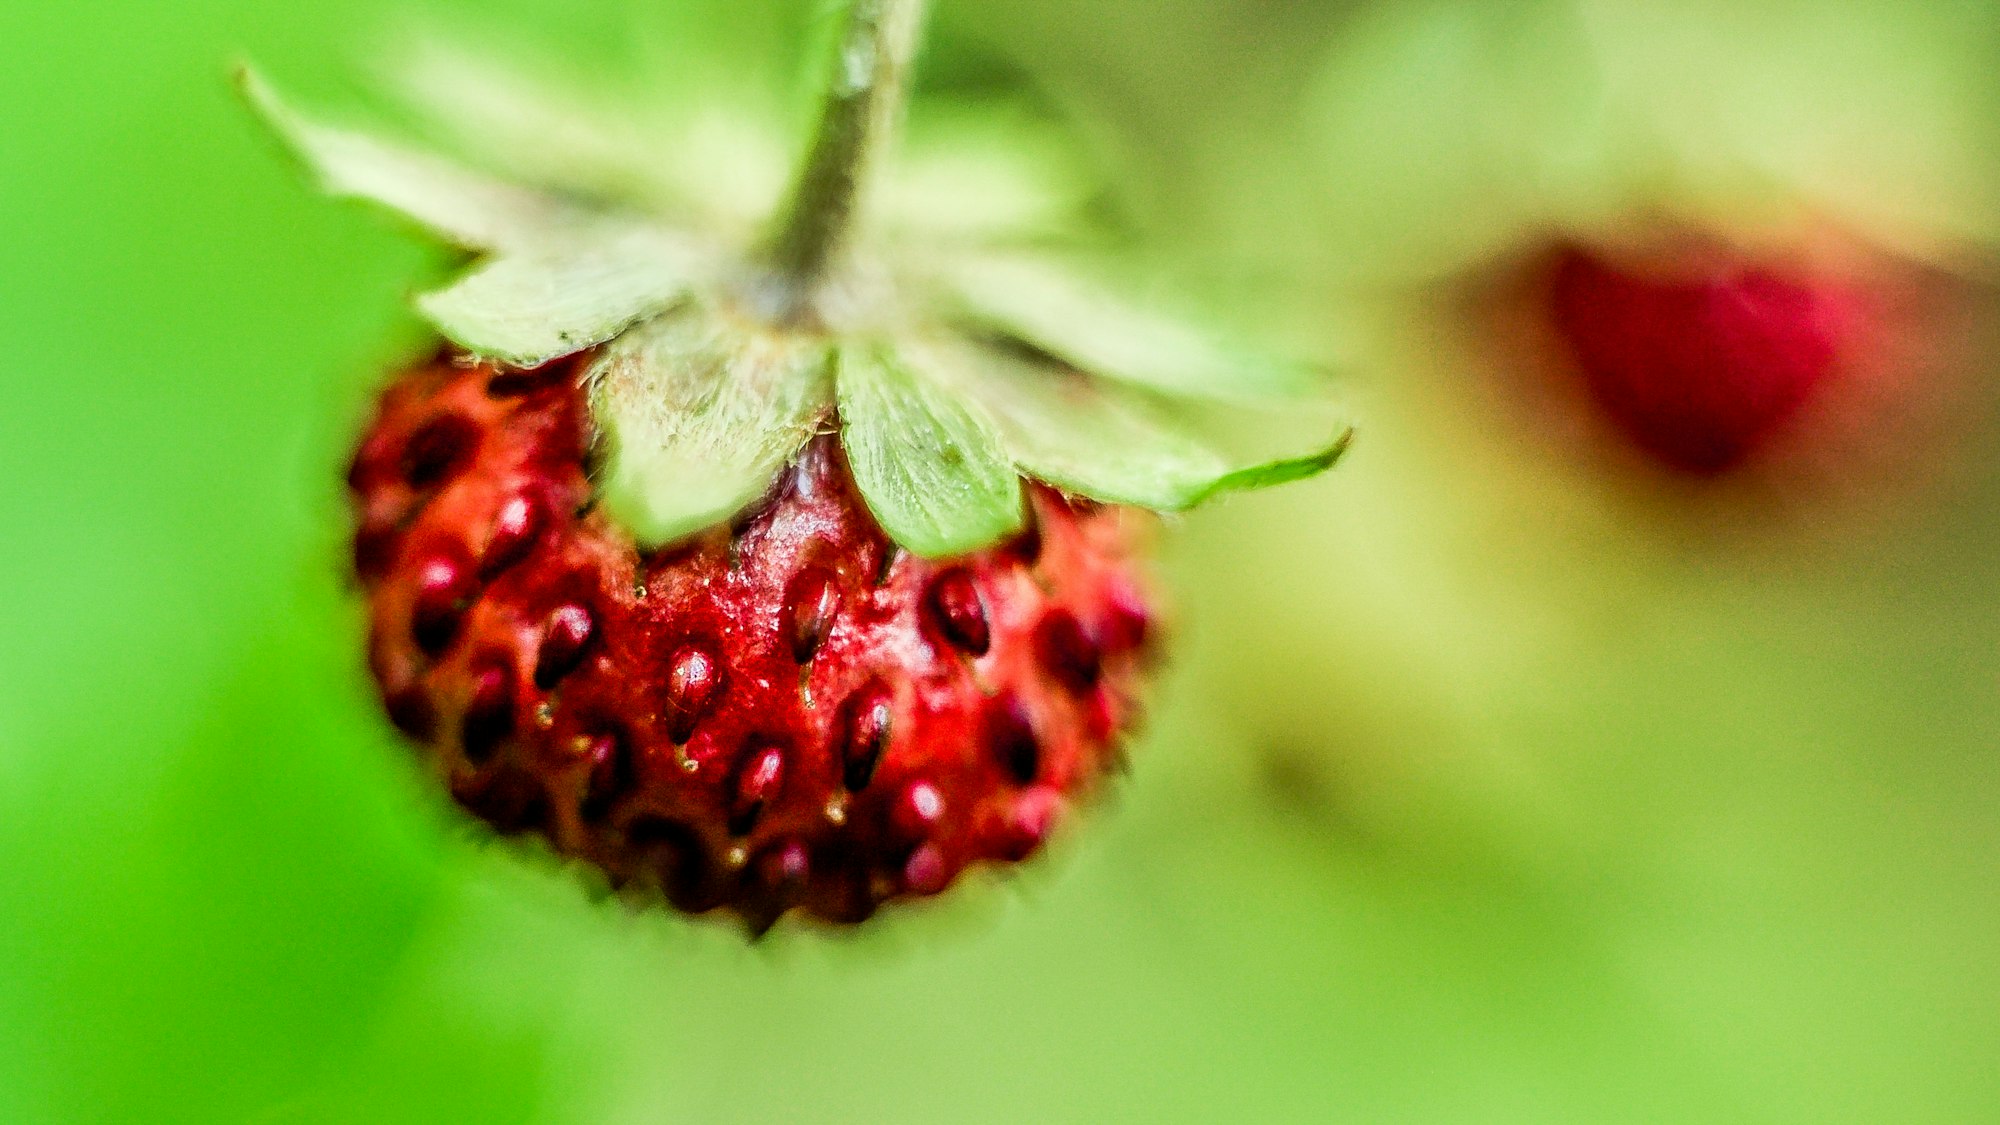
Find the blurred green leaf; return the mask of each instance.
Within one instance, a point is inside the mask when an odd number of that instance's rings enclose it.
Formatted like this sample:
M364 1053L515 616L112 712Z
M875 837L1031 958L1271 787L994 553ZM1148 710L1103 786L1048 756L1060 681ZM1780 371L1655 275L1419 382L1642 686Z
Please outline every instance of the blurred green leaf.
M974 326L1023 341L1092 374L1169 394L1223 399L1297 395L1311 391L1316 383L1311 373L1224 345L1181 320L1127 300L1068 271L1028 256L982 255L963 258L944 267L945 279L963 305L954 311Z
M545 241L550 226L566 227L569 218L561 204L551 197L461 168L442 158L358 132L317 123L290 106L253 69L239 69L239 81L250 102L313 171L328 194L376 202L421 225L440 237L472 250L527 248Z

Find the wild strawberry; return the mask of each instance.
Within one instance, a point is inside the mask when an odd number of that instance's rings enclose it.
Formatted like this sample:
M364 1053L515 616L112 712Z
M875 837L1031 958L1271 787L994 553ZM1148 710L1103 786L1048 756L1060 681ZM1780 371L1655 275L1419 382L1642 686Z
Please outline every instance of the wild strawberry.
M727 906L759 930L795 906L828 921L858 922L888 899L939 893L972 862L1023 860L1120 757L1154 630L1154 611L1136 559L1146 508L1177 511L1215 493L1315 474L1337 458L1347 434L1305 456L1235 468L1165 411L1178 398L1284 389L1290 374L1243 366L1183 326L1138 312L1030 257L947 243L938 231L856 245L850 231L868 155L893 118L921 7L910 0L856 0L819 133L775 236L748 244L655 219L648 208L681 189L640 158L629 167L544 162L534 187L489 178L428 155L303 119L252 78L250 93L333 190L386 203L486 260L418 307L455 344L392 382L353 463L354 566L371 598L370 662L391 720L425 749L457 802L503 832L539 832L557 849L693 912Z
M1670 468L1706 475L1726 471L1751 456L1800 411L1834 372L1866 319L1865 298L1847 286L1733 258L1705 262L1677 271L1637 272L1576 246L1558 255L1549 289L1552 315L1596 404L1638 446Z
M1036 850L1062 811L1104 773L1131 718L1152 624L1147 591L1134 559L1137 512L1070 501L1043 485L1030 489L1030 524L1003 543L950 560L929 560L894 546L866 511L835 436L815 437L751 512L664 549L641 551L613 518L591 504L580 364L564 360L528 375L443 357L405 374L387 390L351 475L361 520L359 569L371 599L371 665L399 723L429 746L456 799L504 832L537 831L623 882L655 883L673 903L695 911L728 902L760 925L796 903L827 919L860 920L890 895L935 893L973 860L1017 860Z

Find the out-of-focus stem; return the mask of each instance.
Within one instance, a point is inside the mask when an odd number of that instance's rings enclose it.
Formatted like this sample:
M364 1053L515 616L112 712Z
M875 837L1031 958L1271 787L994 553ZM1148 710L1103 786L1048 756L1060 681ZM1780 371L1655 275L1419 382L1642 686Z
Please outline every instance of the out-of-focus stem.
M839 261L862 204L862 197L874 158L891 143L902 116L911 66L920 38L927 0L852 0L841 35L816 133L784 209L769 253L771 263L795 294L809 294Z

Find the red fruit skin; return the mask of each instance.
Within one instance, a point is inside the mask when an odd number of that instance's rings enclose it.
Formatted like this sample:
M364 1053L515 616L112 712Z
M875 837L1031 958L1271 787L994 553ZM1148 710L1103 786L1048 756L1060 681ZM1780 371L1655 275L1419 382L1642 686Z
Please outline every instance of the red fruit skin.
M1148 589L1136 556L1147 518L1133 511L1074 503L1034 485L1032 529L1009 543L956 560L929 561L893 547L858 498L836 437L815 439L754 512L670 549L646 554L592 502L586 410L575 359L533 372L507 372L446 356L401 375L384 393L348 476L356 509L355 568L370 599L370 665L391 719L424 749L456 801L503 833L539 832L559 852L600 867L614 885L651 889L690 913L730 907L758 933L794 906L829 922L857 923L890 899L938 893L971 863L1024 859L1120 759L1117 744L1133 721L1153 632Z
M1768 443L1835 373L1866 319L1866 301L1860 292L1826 280L1795 277L1740 260L1711 263L1696 272L1654 276L1629 272L1582 248L1570 247L1558 255L1550 289L1553 320L1598 407L1630 440L1666 467L1692 474L1714 475L1736 468Z

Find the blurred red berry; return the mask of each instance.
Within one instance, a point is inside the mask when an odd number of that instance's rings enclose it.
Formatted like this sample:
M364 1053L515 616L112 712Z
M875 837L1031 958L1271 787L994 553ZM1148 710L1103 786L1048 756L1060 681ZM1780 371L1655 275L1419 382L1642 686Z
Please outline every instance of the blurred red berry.
M1740 259L1707 262L1687 271L1647 273L1616 265L1592 251L1572 246L1559 253L1550 288L1552 319L1597 406L1631 441L1666 467L1693 474L1718 474L1735 468L1767 446L1837 373L1867 319L1867 298L1854 287Z

